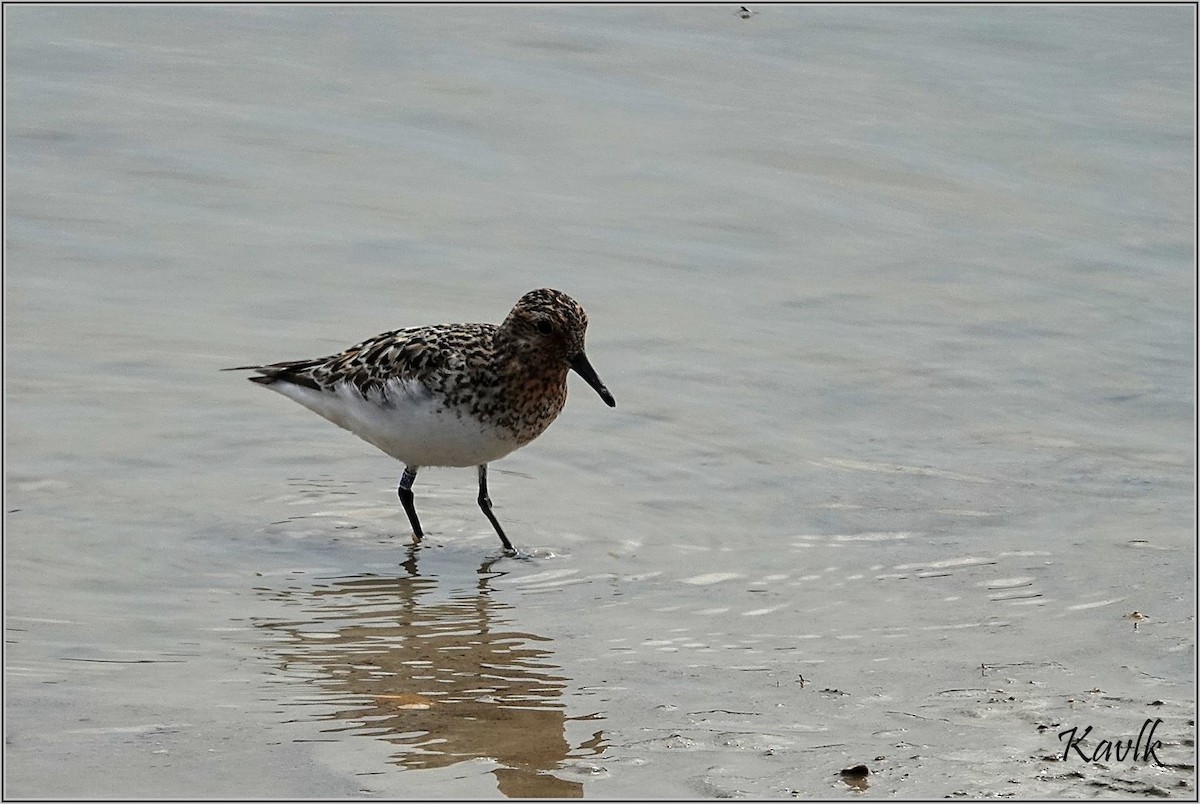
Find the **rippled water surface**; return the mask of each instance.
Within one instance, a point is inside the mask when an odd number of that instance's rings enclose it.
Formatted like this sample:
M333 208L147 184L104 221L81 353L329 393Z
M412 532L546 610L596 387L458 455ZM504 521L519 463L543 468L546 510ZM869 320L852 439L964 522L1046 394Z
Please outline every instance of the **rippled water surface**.
M732 6L42 7L5 7L6 795L18 797L856 797L1195 795L1194 7L764 6L744 21ZM394 492L400 466L314 415L220 367L328 354L386 329L446 321L499 321L527 289L561 287L589 310L588 356L619 403L610 410L577 377L564 415L534 444L492 466L490 497L522 557L506 558L476 503L472 471L426 469L415 487L428 539L415 548ZM1157 718L1158 762L1065 760L1060 732L1075 726L1116 741Z

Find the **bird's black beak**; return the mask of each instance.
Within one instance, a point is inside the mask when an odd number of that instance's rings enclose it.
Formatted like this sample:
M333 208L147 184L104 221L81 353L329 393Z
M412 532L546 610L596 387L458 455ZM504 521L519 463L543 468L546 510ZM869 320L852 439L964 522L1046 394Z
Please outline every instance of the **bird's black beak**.
M615 400L598 376L588 360L585 353L581 352L569 360L570 367L575 371L595 390L608 406L615 407Z

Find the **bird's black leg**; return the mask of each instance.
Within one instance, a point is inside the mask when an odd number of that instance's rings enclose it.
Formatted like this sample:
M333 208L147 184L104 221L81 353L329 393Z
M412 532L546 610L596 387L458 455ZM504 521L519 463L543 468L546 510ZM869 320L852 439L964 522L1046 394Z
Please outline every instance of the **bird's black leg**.
M487 486L487 464L482 464L478 466L479 482L479 490L478 503L481 509L496 531L506 550L511 553L516 552L491 510L491 501L488 495Z
M399 482L398 495L412 527L414 535L414 541L420 541L423 536L422 529L414 505L414 497L412 486L416 478L419 467L411 466L406 466Z

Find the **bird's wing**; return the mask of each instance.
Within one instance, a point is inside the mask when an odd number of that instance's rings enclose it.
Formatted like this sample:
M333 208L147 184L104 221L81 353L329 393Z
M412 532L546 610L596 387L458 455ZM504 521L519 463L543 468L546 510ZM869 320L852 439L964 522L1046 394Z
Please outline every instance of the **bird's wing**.
M374 390L383 389L389 380L416 381L431 388L435 377L451 372L462 372L471 361L467 346L478 343L483 330L494 329L494 325L480 324L449 325L407 328L380 334L336 354L318 358L261 365L236 367L228 370L252 370L258 373L251 381L265 385L286 382L320 391L329 391L341 383L349 383L364 395Z

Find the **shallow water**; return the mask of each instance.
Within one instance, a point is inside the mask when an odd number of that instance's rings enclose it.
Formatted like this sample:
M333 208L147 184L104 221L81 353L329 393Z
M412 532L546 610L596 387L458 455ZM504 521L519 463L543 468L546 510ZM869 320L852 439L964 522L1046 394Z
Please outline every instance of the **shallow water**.
M1194 120L1191 7L763 7L747 21L725 7L174 7L164 8L6 8L6 795L18 797L786 797L1005 795L1195 795ZM522 558L506 558L476 506L472 472L423 470L416 493L430 539L414 550L394 490L400 466L309 413L217 368L328 353L398 325L500 319L524 291L547 284L570 292L589 309L589 356L619 404L611 411L579 380L561 420L533 445L492 466L491 497ZM1135 737L1146 718L1160 718L1161 762L1064 760L1060 732L1076 725L1112 739ZM861 762L866 779L838 773Z

